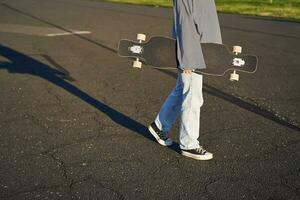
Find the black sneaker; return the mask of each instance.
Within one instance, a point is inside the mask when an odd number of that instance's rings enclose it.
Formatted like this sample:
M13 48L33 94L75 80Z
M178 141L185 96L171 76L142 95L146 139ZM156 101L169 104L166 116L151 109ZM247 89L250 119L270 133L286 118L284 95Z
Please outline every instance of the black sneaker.
M213 158L213 154L209 152L207 152L201 145L200 148L193 149L187 150L182 149L181 152L182 155L195 159L200 160L209 160Z
M158 128L155 123L154 121L148 128L148 129L153 136L154 136L158 143L164 146L168 146L172 145L172 140L165 135L167 134L165 134L160 130Z

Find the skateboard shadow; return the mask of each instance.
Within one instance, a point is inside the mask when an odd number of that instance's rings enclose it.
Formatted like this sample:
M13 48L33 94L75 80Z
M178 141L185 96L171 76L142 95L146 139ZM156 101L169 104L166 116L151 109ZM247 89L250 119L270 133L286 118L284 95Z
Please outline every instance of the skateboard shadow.
M68 73L65 71L54 69L49 66L38 61L28 56L0 44L0 55L10 61L8 62L0 62L0 70L6 70L11 73L26 74L34 75L43 79L50 82L56 86L61 88L73 95L77 97L91 106L104 113L113 121L118 124L153 141L155 141L148 131L147 127L118 111L96 99L92 97L88 94L78 88L67 81L70 77Z

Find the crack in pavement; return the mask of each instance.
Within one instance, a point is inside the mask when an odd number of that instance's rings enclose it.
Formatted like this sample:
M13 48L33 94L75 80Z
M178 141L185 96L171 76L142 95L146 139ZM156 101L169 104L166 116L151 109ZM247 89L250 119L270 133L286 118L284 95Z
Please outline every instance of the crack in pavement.
M62 172L62 177L67 181L68 187L68 191L67 193L71 196L72 196L71 191L72 191L72 187L74 183L74 179L72 179L72 178L68 176L68 172L65 164L64 161L63 161L58 158L54 156L54 152L53 154L50 154L50 159L51 157L53 161L57 163L59 168Z
M214 87L204 83L203 87L204 91L212 95L216 96L232 103L240 107L257 114L279 124L300 132L300 125L293 120L281 114L273 108L264 106L247 97L243 97L233 94L229 94L222 91ZM18 13L32 18L41 22L60 29L67 32L72 32L58 25L52 23L28 13L24 12L5 3L0 3L5 7L14 11ZM101 47L114 53L117 53L117 50L100 43L93 40L80 35L73 35L79 38ZM170 72L171 71L157 70L166 74L176 78L176 73Z
M46 155L50 156L53 161L58 164L59 169L61 172L62 177L66 180L68 188L68 193L73 196L74 185L82 181L84 182L89 180L93 180L104 188L109 190L116 194L120 199L126 199L126 196L112 186L99 181L99 183L91 178L87 178L77 181L76 181L71 177L67 167L68 163L56 156L57 151L62 148L67 148L73 145L77 145L85 142L92 139L98 138L101 133L101 126L97 129L98 135L87 138L82 138L74 142L74 141L68 144L63 144L57 147L54 147L43 152ZM159 166L154 169L153 174L160 172L164 166L169 165L175 163L180 163L182 157L176 157L177 159L168 162ZM239 98L239 102L248 101L246 97L239 97L235 94L220 93L224 96L228 95L232 97L227 99L229 102L233 98ZM218 181L221 180L217 178L210 181L208 181L205 188L208 193L209 190L209 186ZM272 110L271 108L261 112L269 112L276 117L280 118L281 116L280 114L276 115L276 110ZM288 148L285 146L280 146L273 144L275 151L273 150L275 152L279 151L283 148ZM36 187L37 191L44 190L43 188L52 188L50 187L56 188L62 186L55 186L47 187L41 186L43 187ZM257 104L253 106L259 107L261 104L250 102L250 106L248 111L251 111L252 104ZM41 121L33 116L32 115L34 123L41 123ZM212 94L221 91L216 88L212 88ZM299 140L290 142L287 146L295 144L298 144ZM59 98L57 95L57 99L61 104L63 98ZM93 119L95 122L99 122L94 115ZM289 121L289 119L283 118L282 121ZM100 112L95 112L97 116L100 116ZM140 158L138 162L145 164ZM47 131L49 131L49 127L46 127ZM120 160L116 162L125 162ZM240 107L244 107L243 106L242 102ZM287 183L282 181L284 185ZM245 160L246 163L250 160ZM295 125L299 128L298 124ZM235 103L232 100L231 103ZM64 108L63 111L67 111ZM293 123L292 121L287 123ZM31 190L26 190L29 191Z
M38 154L45 155L47 155L55 153L59 150L67 148L67 147L79 145L87 142L91 140L93 140L93 141L101 136L99 135L101 134L99 134L85 138L81 138L77 140L74 142L61 144L53 147Z
M216 195L213 194L215 194L213 191L213 193L209 191L208 187L209 187L213 184L219 181L220 181L221 178L214 178L210 181L206 182L208 183L205 183L204 189L205 187L205 193L208 194L210 200L211 199L216 199Z
M172 160L168 162L158 166L152 171L150 178L152 178L152 176L153 176L158 172L160 172L163 167L174 163L179 163L181 158L179 157L174 160Z
M287 145L280 146L275 144L269 143L272 147L267 151L263 153L261 153L251 156L239 158L233 158L231 159L227 157L226 160L227 161L219 160L215 160L216 163L220 163L224 164L229 163L240 163L245 162L245 164L250 162L254 162L270 160L271 158L268 156L273 155L280 151L280 150L288 148L291 145L298 145L296 144L300 142L300 140L295 140L297 141L292 141L286 144ZM289 154L298 152L297 151L296 149L295 152L291 152L290 150Z
M292 145L297 145L300 141L300 140L294 140L287 142L288 143L282 145L282 146L275 144L271 143L273 142L269 143L274 147L275 151L274 149L273 152L268 152L270 153L274 153L282 149L285 149ZM296 148L294 152L292 151L288 152L291 153L296 153L298 151Z
M126 196L119 191L115 189L114 188L114 187L103 184L105 183L99 182L99 181L92 178L92 180L103 188L108 190L115 194L117 194L115 195L119 198L117 199L123 200L127 199Z
M46 191L50 189L56 189L62 187L64 187L64 185L54 185L50 186L40 186L32 188L32 189L11 191L10 193L12 194L5 195L1 195L0 197L3 198L14 198L20 195L25 194L37 192L41 192Z
M295 193L299 198L300 194L300 188L294 187L291 186L287 184L287 180L284 178L280 176L280 184L284 187Z

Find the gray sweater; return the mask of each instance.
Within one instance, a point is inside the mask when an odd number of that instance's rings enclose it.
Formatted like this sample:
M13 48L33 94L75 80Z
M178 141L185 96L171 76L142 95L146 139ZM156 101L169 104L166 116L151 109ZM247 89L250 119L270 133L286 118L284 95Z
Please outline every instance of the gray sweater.
M177 57L179 68L184 69L193 69L206 68L205 62L203 57L202 50L200 42L202 43L206 43L210 42L215 43L222 43L221 32L215 4L214 0L173 0L174 10L173 37L173 38L177 40Z

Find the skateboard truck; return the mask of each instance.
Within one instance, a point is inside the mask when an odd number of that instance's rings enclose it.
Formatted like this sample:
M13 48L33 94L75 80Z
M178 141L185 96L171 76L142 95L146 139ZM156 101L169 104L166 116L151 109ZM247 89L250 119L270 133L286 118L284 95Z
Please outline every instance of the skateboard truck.
M130 49L132 52L141 54L143 50L142 50L141 46L132 46ZM146 39L146 35L144 34L139 33L138 35L137 33L137 39L139 43L141 43L145 41ZM142 66L142 62L139 61L139 57L138 59L137 57L135 61L133 61L133 65L131 65L135 68L139 68L139 70Z
M234 70L233 73L230 74L230 81L239 81L239 74L236 73L236 70ZM238 66L242 66L246 63L243 60L236 58L233 61L233 65ZM240 54L242 51L242 47L240 46L233 46L233 53L236 55Z

